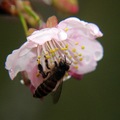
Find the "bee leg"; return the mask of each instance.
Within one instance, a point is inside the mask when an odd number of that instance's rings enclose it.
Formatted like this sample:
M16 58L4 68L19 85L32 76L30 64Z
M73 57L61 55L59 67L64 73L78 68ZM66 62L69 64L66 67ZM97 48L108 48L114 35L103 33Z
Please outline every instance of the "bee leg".
M66 64L66 56L64 54L65 62Z
M58 67L58 65L56 61L54 61L55 67Z
M43 68L41 64L38 64L39 73L41 73L42 77L45 78L47 77L50 72L45 73L43 70Z
M48 64L48 58L47 60L46 56L44 56L45 58L45 59L46 66L49 70L50 68Z

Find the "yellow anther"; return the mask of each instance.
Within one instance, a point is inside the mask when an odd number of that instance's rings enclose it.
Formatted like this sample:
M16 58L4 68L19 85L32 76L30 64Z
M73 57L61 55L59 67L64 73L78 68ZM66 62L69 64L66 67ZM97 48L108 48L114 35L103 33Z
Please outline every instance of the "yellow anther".
M52 58L48 55L46 55L46 57L47 59Z
M65 47L68 48L68 44L66 44Z
M76 42L75 45L78 45L80 43Z
M76 66L74 66L75 69L79 69L78 68L77 64Z
M52 56L56 56L55 55L54 51L53 53L51 53Z
M85 46L81 46L81 49L85 49Z
M82 54L79 54L79 56L82 56Z
M70 60L72 57L72 56L68 56Z
M38 59L42 58L40 57L42 56L38 56Z
M48 52L45 52L45 55L48 55Z
M68 48L61 48L61 50L68 50Z
M76 61L74 61L74 64L78 64L78 62Z
M54 53L55 51L55 49L50 49L50 53Z
M65 54L68 55L68 52L65 51Z
M73 47L72 52L76 52L76 49L74 48Z
M58 49L59 48L55 48L56 52Z
M78 59L81 61L84 59L82 58Z
M37 63L40 64L40 60L38 58Z
M38 64L40 64L40 60L41 56L38 56L37 60Z
M69 29L66 27L64 30L67 32Z

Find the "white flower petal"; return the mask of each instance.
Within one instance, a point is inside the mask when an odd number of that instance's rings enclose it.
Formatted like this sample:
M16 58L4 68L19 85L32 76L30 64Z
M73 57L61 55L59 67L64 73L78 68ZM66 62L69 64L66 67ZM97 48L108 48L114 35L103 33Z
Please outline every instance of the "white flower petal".
M67 38L67 34L64 32L62 31L58 33L58 37L59 39L57 40L66 40Z
M77 30L82 33L84 33L84 36L89 37L95 37L93 38L102 37L103 36L102 32L99 30L98 26L92 23L90 23L77 19L79 18L72 17L67 19L66 19L62 21L58 24L58 28L60 28L66 30L67 28L67 32L72 29L75 31L76 30L77 32Z
M27 38L28 41L31 41L37 44L42 45L46 42L51 40L54 39L60 41L65 40L67 37L67 35L63 30L55 28L47 28L33 32L33 34L28 37Z
M29 68L29 66L27 66L31 61L35 56L36 58L36 54L35 53L31 51L31 50L30 48L28 52L28 49L26 54L26 48L23 49L23 45L21 48L13 51L12 54L8 55L5 65L5 67L8 71L9 69L9 72L11 79L15 79L14 78L17 74L18 72L23 71L27 68ZM33 67L33 65L35 64L31 63ZM35 63L35 60L34 61Z

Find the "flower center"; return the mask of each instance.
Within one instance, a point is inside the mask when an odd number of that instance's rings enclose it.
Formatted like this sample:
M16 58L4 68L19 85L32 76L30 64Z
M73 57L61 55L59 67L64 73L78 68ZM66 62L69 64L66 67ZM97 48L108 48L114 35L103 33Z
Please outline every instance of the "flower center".
M76 43L74 40L67 41L69 40L63 41L57 41L53 39L50 41L48 41L42 45L43 46L38 45L37 50L37 56L38 54L37 60L38 64L41 64L45 72L46 70L47 72L47 68L45 62L45 61L47 58L48 64L51 70L54 66L55 61L58 65L60 61L62 59L64 60L66 57L66 61L69 63L71 63L72 67L73 65L75 69L78 69L78 64L82 64L81 63L83 60L84 59L83 52L85 48L85 46L84 45L80 45L77 41Z

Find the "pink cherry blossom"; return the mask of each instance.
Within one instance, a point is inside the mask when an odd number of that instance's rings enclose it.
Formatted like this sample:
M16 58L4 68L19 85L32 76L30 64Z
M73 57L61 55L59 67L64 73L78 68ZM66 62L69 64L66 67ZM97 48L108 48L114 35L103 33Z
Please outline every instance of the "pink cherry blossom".
M69 44L69 46L68 50L70 54L72 51L72 55L70 56L69 56L72 60L73 63L72 63L70 71L74 73L74 78L76 73L77 75L77 79L79 74L80 76L84 74L92 71L95 70L95 69L97 65L97 61L101 60L103 56L103 48L100 43L95 39L98 37L102 37L103 35L101 31L99 30L98 26L92 23L88 23L88 22L81 21L77 18L72 17L62 21L58 24L58 28L64 29L66 31L68 38L67 44Z
M8 55L5 65L6 68L9 72L10 78L13 80L19 72L26 73L24 74L23 75L24 79L29 80L30 82L29 86L32 91L33 92L43 81L44 80L40 74L38 74L38 63L40 62L43 67L44 71L48 71L47 70L45 63L45 56L48 60L49 64L50 67L54 66L54 62L55 60L58 64L60 59L65 59L65 56L67 61L67 62L71 63L69 72L71 76L75 77L76 78L81 79L81 76L85 74L94 70L95 70L98 61L102 59L103 55L103 49L101 45L96 39L98 37L102 37L102 34L98 27L95 24L82 21L77 18L73 17L71 17L60 22L57 26L49 28L46 28L39 30L34 31L31 35L27 37L27 41L18 49L13 51L12 54ZM65 79L66 79L70 77L69 75L64 78Z

